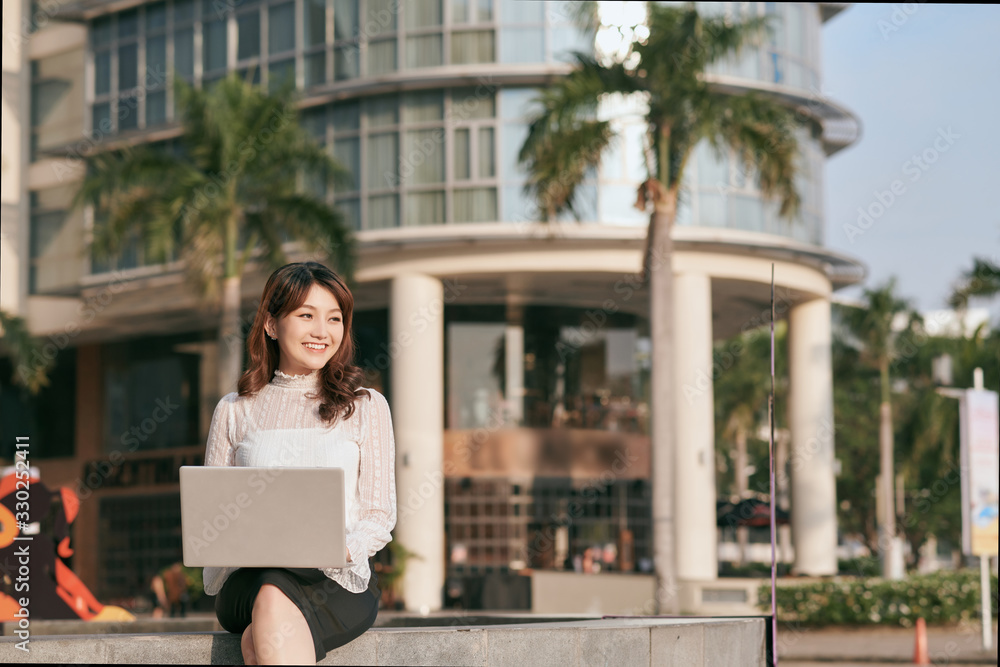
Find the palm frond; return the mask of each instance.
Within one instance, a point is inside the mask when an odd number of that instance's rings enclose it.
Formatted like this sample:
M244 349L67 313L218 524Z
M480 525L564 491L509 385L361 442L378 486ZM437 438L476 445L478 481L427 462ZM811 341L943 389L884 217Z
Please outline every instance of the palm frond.
M707 136L716 149L720 149L720 142L733 148L745 171L754 175L764 197L780 201L780 215L787 218L796 217L802 200L795 186L795 176L801 166L797 164L798 144L795 134L796 122L792 111L774 101L752 93L738 96L715 94L713 100L716 112L713 116L717 121L715 131Z
M971 297L990 297L1000 293L1000 266L988 259L976 257L974 261L974 265L972 269L964 273L959 283L955 288L949 298L949 305L958 310L965 310Z

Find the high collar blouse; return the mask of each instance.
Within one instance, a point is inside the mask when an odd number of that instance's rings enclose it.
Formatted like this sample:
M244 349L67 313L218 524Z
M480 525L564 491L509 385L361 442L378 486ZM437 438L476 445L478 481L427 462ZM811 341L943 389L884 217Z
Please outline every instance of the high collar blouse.
M235 392L223 396L215 409L206 446L205 466L300 467L339 467L344 469L347 545L352 558L347 567L322 569L325 575L354 594L367 589L371 574L368 559L389 543L396 518L396 498L394 468L394 439L389 408L384 395L367 387L368 396L356 397L354 413L345 421L341 416L331 425L320 420L318 393L321 380L317 371L304 375L288 375L276 370L272 381L255 394L241 397ZM207 595L216 595L235 568L205 567L204 588ZM306 518L311 510L303 510Z

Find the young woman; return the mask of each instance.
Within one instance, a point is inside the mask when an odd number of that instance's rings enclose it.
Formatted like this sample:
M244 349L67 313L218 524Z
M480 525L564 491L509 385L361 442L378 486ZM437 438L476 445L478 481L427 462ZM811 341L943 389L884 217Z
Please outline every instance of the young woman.
M205 464L211 466L250 466L341 467L345 470L347 519L347 567L323 569L277 568L204 568L205 593L216 596L216 614L223 628L242 635L242 651L246 664L303 664L321 660L327 652L358 637L373 625L378 611L380 593L368 559L388 543L396 518L394 467L394 440L387 400L376 390L360 387L362 372L352 364L354 350L352 336L353 296L341 279L321 263L310 262L285 265L269 277L247 341L250 365L239 381L238 391L224 396L215 410L208 439ZM311 507L289 520L300 521L306 533L310 514L324 509Z

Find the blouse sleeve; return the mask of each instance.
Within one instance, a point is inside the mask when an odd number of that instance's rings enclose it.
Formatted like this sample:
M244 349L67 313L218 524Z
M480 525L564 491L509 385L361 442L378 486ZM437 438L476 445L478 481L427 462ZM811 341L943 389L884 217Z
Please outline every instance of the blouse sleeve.
M370 397L361 401L360 408L363 412L358 484L359 502L359 518L354 529L347 536L347 546L351 556L351 563L365 561L379 551L392 539L390 534L396 523L395 457L394 437L389 406L383 394L369 388Z
M235 466L235 449L232 437L238 393L232 392L221 399L214 412L208 435L204 466Z

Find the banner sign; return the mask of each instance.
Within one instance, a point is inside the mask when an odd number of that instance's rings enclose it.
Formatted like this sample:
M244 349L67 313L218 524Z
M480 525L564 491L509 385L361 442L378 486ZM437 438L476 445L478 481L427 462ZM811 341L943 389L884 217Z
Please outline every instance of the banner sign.
M994 556L998 554L998 543L1000 523L1000 397L996 392L983 390L967 390L960 402L960 428L961 440L963 551L966 555L983 556Z

